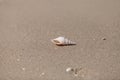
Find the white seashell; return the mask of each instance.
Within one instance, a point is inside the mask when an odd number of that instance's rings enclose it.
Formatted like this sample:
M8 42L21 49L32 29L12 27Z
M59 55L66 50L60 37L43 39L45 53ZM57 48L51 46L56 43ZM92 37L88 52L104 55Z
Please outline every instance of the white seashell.
M55 44L59 46L74 45L77 43L71 41L71 40L66 39L68 38L61 37L60 37L50 40Z

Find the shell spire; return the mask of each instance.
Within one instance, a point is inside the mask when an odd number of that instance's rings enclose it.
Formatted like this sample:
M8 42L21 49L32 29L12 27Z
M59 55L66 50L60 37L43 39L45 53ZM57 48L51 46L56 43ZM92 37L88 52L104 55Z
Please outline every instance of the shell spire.
M64 37L60 37L50 40L55 44L59 46L63 46L72 45L76 45L76 43Z

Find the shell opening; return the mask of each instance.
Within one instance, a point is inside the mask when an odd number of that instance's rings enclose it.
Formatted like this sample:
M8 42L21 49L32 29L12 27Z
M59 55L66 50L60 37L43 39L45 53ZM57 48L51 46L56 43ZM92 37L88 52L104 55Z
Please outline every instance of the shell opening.
M61 43L57 40L53 40L54 43L58 44Z
M56 40L52 40L53 43L59 46L63 46L64 44L63 45L60 41Z

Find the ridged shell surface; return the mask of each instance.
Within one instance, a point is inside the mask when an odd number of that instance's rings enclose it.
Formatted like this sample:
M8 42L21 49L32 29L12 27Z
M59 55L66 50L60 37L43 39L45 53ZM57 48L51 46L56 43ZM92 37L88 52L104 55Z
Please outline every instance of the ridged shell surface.
M75 45L76 43L64 37L60 37L50 40L55 44L59 46L71 45Z

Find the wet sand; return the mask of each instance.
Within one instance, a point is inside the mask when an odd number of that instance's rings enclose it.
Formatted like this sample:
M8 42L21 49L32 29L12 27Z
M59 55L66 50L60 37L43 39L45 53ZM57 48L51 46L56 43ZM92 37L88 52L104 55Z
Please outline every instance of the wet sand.
M120 80L120 1L118 0L60 0L0 0L0 80ZM78 44L74 46L66 46L60 47L52 44L50 40L59 36L64 36L76 42ZM66 70L68 67L77 68L82 68L82 70L79 75L80 76L75 76L71 73L67 73Z

